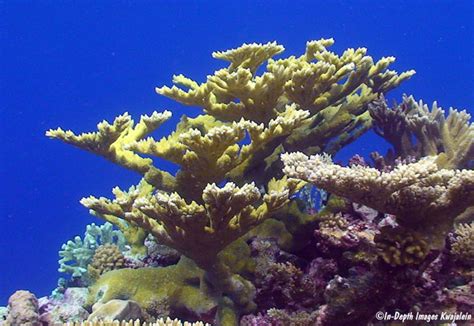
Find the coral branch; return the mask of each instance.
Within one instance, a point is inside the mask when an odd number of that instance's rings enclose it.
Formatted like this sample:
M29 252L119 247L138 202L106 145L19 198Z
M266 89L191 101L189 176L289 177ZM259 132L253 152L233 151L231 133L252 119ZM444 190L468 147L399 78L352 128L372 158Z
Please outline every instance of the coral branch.
M402 225L426 235L434 246L440 246L449 230L455 217L474 204L474 170L451 170L441 169L435 164L436 157L426 157L415 163L398 165L392 172L381 172L372 168L359 166L347 167L342 167L333 163L328 156L317 155L309 157L301 153L283 154L282 159L285 165L284 171L288 176L298 178L310 182L327 191L383 212L396 215L398 222Z

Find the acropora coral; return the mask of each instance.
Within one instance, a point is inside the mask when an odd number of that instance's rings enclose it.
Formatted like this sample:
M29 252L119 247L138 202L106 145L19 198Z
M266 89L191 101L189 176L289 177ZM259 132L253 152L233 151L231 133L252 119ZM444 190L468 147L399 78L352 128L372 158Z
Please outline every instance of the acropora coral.
M446 118L445 111L434 102L431 109L422 101L416 102L413 97L404 96L401 104L391 109L387 105L386 101L382 98L369 104L369 111L374 120L374 131L387 140L393 147L388 155L391 159L412 157L418 159L422 157L442 154L442 159L438 163L441 167L453 169L471 166L474 162L474 123L469 123L471 116L465 110L461 111L451 108Z
M302 153L282 154L282 159L285 165L284 171L288 176L302 179L324 189L329 192L349 199L354 202L363 204L384 213L395 215L399 224L415 232L430 242L433 247L442 247L447 233L452 227L455 218L469 207L474 206L474 170L453 170L440 168L436 162L437 156L426 157L414 163L397 165L391 172L381 172L374 168L361 166L344 167L334 164L328 155L316 155L309 157Z
M61 252L60 271L85 280L80 286L88 286L86 301L76 305L98 316L108 315L104 306L116 299L124 307L133 306L142 311L150 325L182 325L178 320L160 319L164 317L221 325L308 325L363 324L371 321L376 311L386 309L406 309L408 289L418 289L427 282L423 270L434 272L436 254L464 256L470 238L464 226L459 226L450 250L443 251L446 236L452 231L456 218L474 205L473 138L473 125L467 112L451 109L448 116L435 103L431 109L408 96L394 109L388 108L383 95L414 75L413 69L399 74L387 68L395 58L386 56L377 61L368 55L365 48L348 49L339 55L327 49L335 42L332 38L308 42L301 56L277 57L285 48L275 42L263 44L245 44L235 49L213 53L214 58L227 61L227 66L211 73L202 84L180 74L173 76L174 86L157 87L156 92L187 106L197 107L203 113L194 118L183 115L173 132L166 136L154 138L171 115L171 111L153 112L135 122L128 113L117 116L112 122L102 121L96 131L79 134L59 128L47 131L46 135L98 155L113 163L136 172L143 178L127 190L113 188L113 198L89 196L80 201L91 213L117 227L117 238L105 240L88 235L67 243ZM349 168L334 164L329 157L372 128L394 146L386 156L374 155L376 167L371 167L361 156L352 158ZM74 282L64 282L54 296L41 300L59 307ZM86 322L68 325L140 325L141 321ZM159 167L159 160L170 161L179 167L175 175ZM427 295L410 296L424 302L434 293ZM446 264L455 274L461 265ZM462 288L450 295L459 299ZM48 312L48 320L54 320L52 307Z
M454 255L459 259L463 260L467 262L474 263L474 221L469 224L460 224L455 227L455 235L454 240L451 246L451 250Z
M77 236L63 244L59 253L60 258L59 263L59 272L72 275L73 282L79 282L83 284L89 284L90 281L88 271L88 267L91 262L96 251L101 245L110 244L116 245L120 251L125 250L126 241L122 233L118 230L114 230L112 224L108 223L98 226L93 223L88 225L83 238Z

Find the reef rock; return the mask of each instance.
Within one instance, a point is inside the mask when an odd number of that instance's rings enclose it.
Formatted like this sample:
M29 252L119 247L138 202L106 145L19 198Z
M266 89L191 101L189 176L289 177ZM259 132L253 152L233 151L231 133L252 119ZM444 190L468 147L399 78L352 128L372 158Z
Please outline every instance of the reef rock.
M40 320L43 324L50 325L59 324L66 321L71 322L76 322L84 320L88 318L89 312L83 308L86 302L88 292L87 288L75 288L67 288L62 298L58 299L53 299L45 297L39 299L39 306Z
M88 321L115 320L128 320L143 319L144 314L141 308L137 302L130 300L121 300L115 299L103 304L98 304L94 305L94 309L93 313L89 316Z
M19 290L14 293L9 299L8 303L9 313L4 322L0 322L0 325L13 325L36 326L42 326L39 320L38 307L38 301L34 294L28 291L23 290Z

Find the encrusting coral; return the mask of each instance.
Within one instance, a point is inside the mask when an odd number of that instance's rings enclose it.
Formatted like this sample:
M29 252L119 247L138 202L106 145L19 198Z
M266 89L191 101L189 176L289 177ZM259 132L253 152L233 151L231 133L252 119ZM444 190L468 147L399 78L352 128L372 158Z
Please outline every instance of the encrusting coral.
M305 182L283 176L278 155L284 151L302 150L309 154L324 152L334 153L369 129L372 122L367 105L414 74L414 70L399 74L386 68L395 60L389 56L376 62L366 54L366 48L348 49L340 56L326 49L333 44L332 38L308 42L303 56L271 59L284 48L276 43L248 44L225 52L214 52L213 57L231 62L229 66L217 71L201 84L181 75L174 76L173 82L188 89L183 90L175 86L156 88L157 92L184 104L201 107L207 113L192 119L184 116L170 135L157 140L149 136L171 117L170 111L143 115L136 124L127 113L119 116L111 123L104 121L98 124L98 131L78 135L60 128L47 131L47 135L101 156L114 163L137 172L143 177L142 181L128 190L113 188L114 199L88 197L80 200L92 213L118 226L137 255L147 254L144 242L149 233L160 243L174 248L204 271L198 278L199 294L218 305L218 321L222 324L236 324L238 315L255 310L255 288L251 281L249 264L237 271L234 256L239 257L238 246L230 245L269 218L280 217L278 232L288 227L292 233L287 239L302 238L299 228L288 224L305 225L313 219L312 215L300 211L295 203L288 205L293 195L303 186ZM113 270L99 279L96 284L103 284L110 275L134 275L140 280L143 270ZM175 176L156 166L153 158L164 159L180 166ZM149 274L173 273L162 268ZM187 297L177 294L175 305ZM258 73L266 61L266 72ZM113 280L120 287L123 281Z
M186 316L196 320L212 319L215 313L218 302L216 297L201 291L201 285L199 281L204 275L203 271L198 268L188 259L182 259L178 264L162 268L142 268L137 270L127 269L114 270L103 275L90 289L88 307L96 303L102 304L114 299L132 300L138 303L142 309L149 311L159 302L166 300L169 304L169 310L176 315Z

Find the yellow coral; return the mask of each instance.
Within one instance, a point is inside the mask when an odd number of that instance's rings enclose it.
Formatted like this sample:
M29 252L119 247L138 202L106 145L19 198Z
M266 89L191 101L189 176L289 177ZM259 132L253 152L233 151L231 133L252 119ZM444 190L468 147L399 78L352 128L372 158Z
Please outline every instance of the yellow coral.
M283 47L275 43L243 45L239 48L212 54L216 58L231 61L230 67L216 71L205 83L199 84L181 75L173 77L173 83L190 89L186 91L175 86L156 88L156 92L188 105L195 105L203 107L207 113L220 119L238 121L241 117L258 122L266 122L279 115L279 103L290 101L314 112L335 104L364 86L373 89L375 93L385 92L411 76L415 72L411 71L398 75L392 71L386 71L387 66L394 61L393 57L383 58L374 64L372 57L366 55L366 48L349 49L339 56L325 49L334 43L333 38L307 42L305 54L299 57L291 57L274 61L270 58L283 51ZM268 59L267 71L260 76L256 76L257 68Z
M121 203L121 207L107 213L101 213L90 208L90 213L103 219L113 224L121 230L127 242L131 247L131 254L146 255L147 249L144 242L148 234L147 231L131 221L126 221L124 218L125 210L131 208L136 198L146 196L150 196L154 189L153 187L144 180L143 180L136 186L131 186L127 192L122 191L117 187L113 189L114 194L116 195L117 201Z
M203 314L215 309L217 302L215 298L203 291L205 285L199 283L203 276L203 271L199 269L189 259L181 259L177 265L160 268L122 269L111 271L102 275L90 288L88 300L88 306L97 302L102 303L106 303L113 299L132 300L138 303L142 309L148 311L154 307L156 303L165 300L169 303L171 311L188 311L198 314Z
M178 250L194 260L203 268L209 268L215 260L218 253L229 244L244 234L287 203L291 194L297 191L299 182L286 178L278 181L274 180L270 181L268 194L264 195L261 202L261 194L254 184L247 184L240 188L230 182L221 188L214 184L210 184L204 189L202 197L203 205L195 202L188 203L177 193L170 194L159 192L151 197L141 197L137 199L132 207L123 207L122 202L118 198L112 201L102 198L89 197L81 200L82 204L102 214L122 215L125 219L146 229L163 243L168 245ZM121 191L115 190L116 195Z
M277 175L280 169L277 157L284 151L304 151L309 154L325 151L335 153L343 146L351 142L371 127L371 117L367 110L368 104L382 94L397 86L414 74L412 70L399 74L386 68L394 61L394 57L386 57L376 62L366 54L366 48L348 49L340 56L326 49L334 43L333 38L307 42L305 53L299 57L293 56L276 60L271 57L283 51L283 47L273 43L244 45L236 49L215 53L214 57L231 61L231 66L217 71L201 84L180 75L173 78L175 86L155 88L157 92L184 104L202 107L206 113L224 121L238 121L242 118L267 125L272 119L285 114L285 105L291 104L302 110L309 110L311 114L304 124L292 131L288 138L261 148L260 154L249 159L244 169L239 169L237 174L255 179L259 178L266 182L264 171ZM266 70L262 75L257 75L256 70L268 59Z
M231 62L229 66L210 75L205 83L200 84L182 75L174 76L173 83L188 89L184 90L175 86L156 88L157 92L185 104L202 107L207 114L193 119L184 117L171 135L156 140L148 136L171 116L168 111L143 116L136 125L128 114L117 117L113 123L100 122L97 132L75 135L72 131L50 130L47 135L92 152L122 166L140 173L144 179L140 185L127 191L114 188L115 199L88 197L80 201L95 214L112 222L122 229L135 249L140 249L145 235L149 232L163 243L175 248L205 269L205 279L212 284L215 292L232 301L221 305L219 314L234 317L224 311L249 311L254 308L252 301L255 289L251 283L239 275L233 274L225 262L219 261L219 254L228 245L288 204L290 196L301 187L301 182L282 176L278 163L278 154L285 150L298 148L313 152L319 152L328 147L336 151L365 131L371 125L366 103L413 75L413 70L399 75L386 69L394 58L383 58L375 63L364 49L349 49L339 56L325 49L334 43L331 38L307 43L306 52L303 56L273 60L273 56L283 51L283 47L275 43L259 44L245 44L239 48L221 52L214 52L213 57ZM174 175L153 166L154 158L164 159L179 164L180 170ZM256 72L267 61L266 71L260 75Z
M111 125L105 120L97 125L99 131L77 135L69 130L65 131L60 128L47 131L46 135L51 138L59 139L65 142L103 157L115 163L138 172L144 175L150 172L154 175L154 180L153 184L166 188L172 187L174 179L172 175L153 166L152 165L152 159L140 157L125 146L145 137L156 129L164 122L172 116L168 110L161 113L155 111L151 116L143 115L141 117L139 123L135 124L128 113L118 116Z

